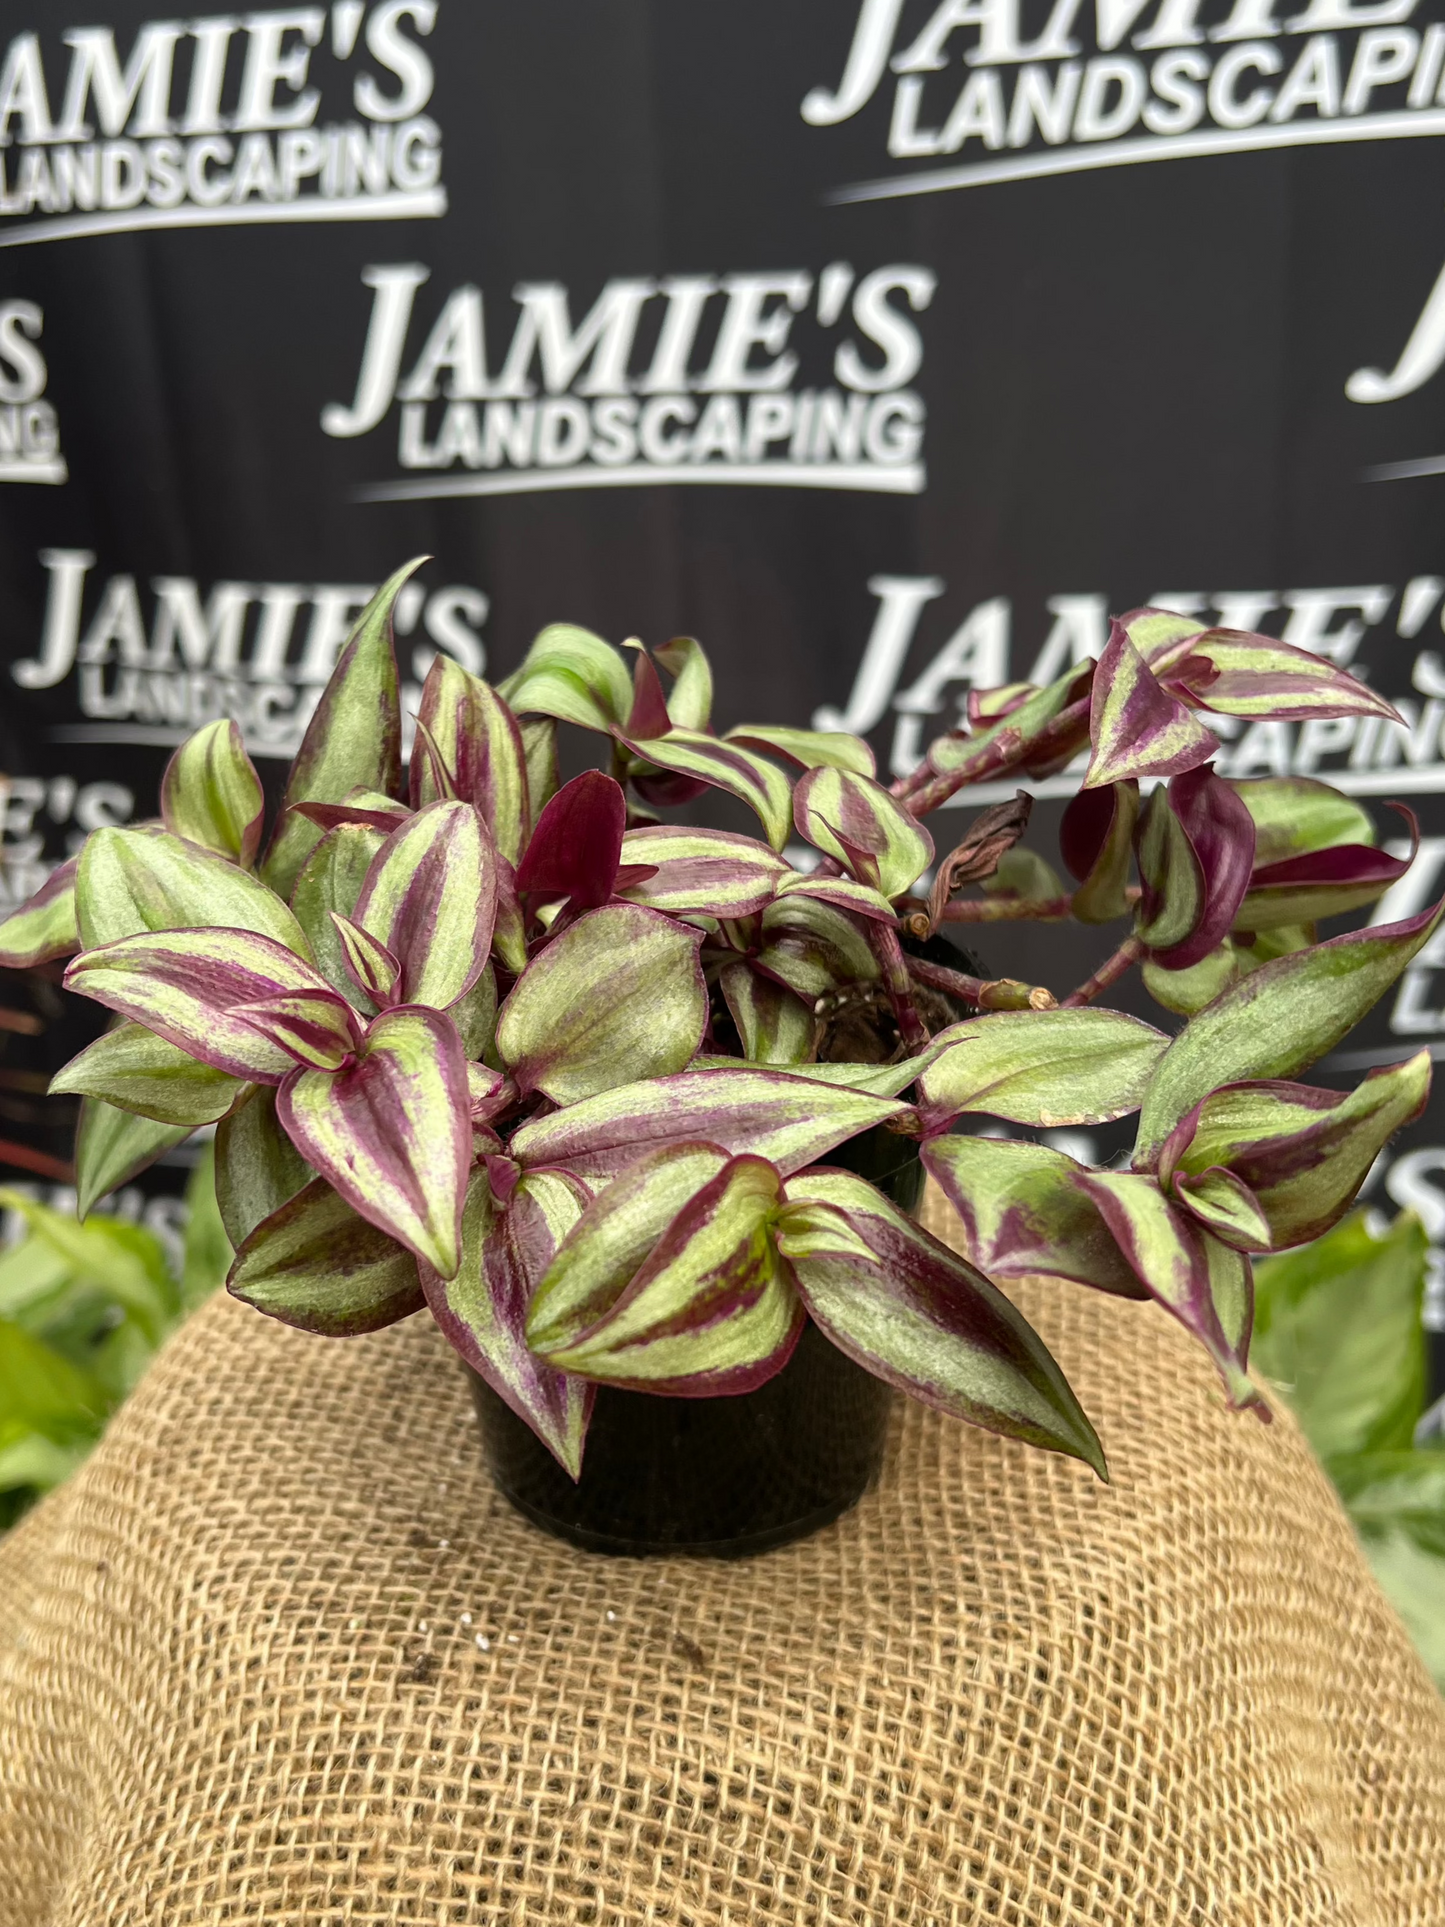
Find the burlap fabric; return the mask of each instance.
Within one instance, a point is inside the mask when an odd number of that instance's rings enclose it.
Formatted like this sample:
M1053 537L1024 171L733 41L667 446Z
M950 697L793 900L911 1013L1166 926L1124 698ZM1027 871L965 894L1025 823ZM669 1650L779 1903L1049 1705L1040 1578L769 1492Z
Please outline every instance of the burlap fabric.
M1081 1291L1021 1294L1099 1426L1114 1470L1110 1489L1082 1468L901 1405L881 1489L813 1541L744 1563L610 1561L565 1550L513 1515L483 1475L463 1376L425 1319L342 1345L294 1334L226 1300L196 1318L139 1391L85 1471L0 1546L0 1924L10 1927L192 1927L193 1923L795 1923L1175 1924L1385 1927L1445 1920L1445 1711L1370 1578L1334 1499L1287 1417L1270 1428L1225 1413L1210 1370L1161 1312Z

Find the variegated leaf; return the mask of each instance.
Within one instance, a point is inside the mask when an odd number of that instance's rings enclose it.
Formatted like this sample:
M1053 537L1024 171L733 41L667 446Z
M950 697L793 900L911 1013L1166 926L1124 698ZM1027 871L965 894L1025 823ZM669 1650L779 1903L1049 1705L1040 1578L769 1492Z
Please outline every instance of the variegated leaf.
M1405 921L1352 932L1275 959L1228 988L1185 1026L1160 1061L1143 1104L1134 1161L1137 1168L1153 1166L1168 1135L1180 1119L1214 1089L1235 1082L1292 1076L1333 1048L1375 1004L1434 933L1445 910L1443 902Z
M621 1277L598 1261L596 1246L613 1251L612 1231L625 1205L609 1206L616 1191L630 1201L633 1173L590 1206L567 1239L539 1289L528 1324L529 1343L551 1362L605 1382L676 1396L706 1397L750 1392L783 1368L801 1331L804 1316L793 1283L770 1234L770 1222L782 1202L777 1170L760 1158L742 1155L727 1163L665 1223L638 1267ZM685 1161L682 1156L649 1179L658 1188Z
M780 902L803 898L828 904L857 916L893 924L897 921L896 913L888 898L872 886L846 876L823 876L793 873L779 883L774 900Z
M424 1301L415 1257L358 1214L322 1179L317 1178L255 1227L237 1251L226 1285L231 1294L263 1313L302 1330L333 1337L351 1337L383 1328L421 1309Z
M463 1260L454 1279L445 1282L423 1264L420 1272L431 1313L454 1350L540 1438L574 1480L580 1475L586 1434L595 1397L595 1386L545 1364L527 1345L524 1326L534 1292L561 1242L580 1214L583 1197L561 1173L540 1173L518 1182L504 1206L495 1199L485 1171L473 1173L463 1215Z
M298 992L329 992L321 977L293 951L267 937L246 930L208 928L157 932L126 938L83 953L67 967L65 986L88 996L149 1029L202 1062L237 1077L274 1083L294 1067L295 1059L238 1014L238 1006Z
M460 1262L461 1215L472 1152L470 1106L465 1063L458 1035L449 1020L436 1010L404 1006L384 1012L373 1021L355 1058L340 1073L298 1069L283 1085L277 1097L277 1118L305 1158L361 1216L407 1247L443 1277L454 1277Z
M635 1081L680 1070L699 1049L707 1019L707 995L697 952L701 934L641 906L617 904L590 912L553 940L534 958L505 1001L497 1027L497 1050L522 1091L540 1090L559 1104L569 1104Z
M1189 708L1162 687L1117 620L1093 678L1090 720L1091 759L1082 786L1088 790L1139 777L1174 775L1197 766L1219 752L1219 740L1197 720Z
M838 1086L877 1097L892 1098L905 1089L948 1045L936 1038L924 1051L913 1057L886 1064L839 1061L827 1063L797 1062L779 1067L792 1076L823 1084ZM692 1071L719 1070L734 1072L739 1068L737 1057L700 1055L693 1060ZM939 1036L946 1041L947 1032Z
M618 1088L522 1125L510 1140L510 1152L528 1168L564 1166L592 1187L607 1183L635 1159L660 1146L699 1140L717 1144L728 1156L752 1153L767 1159L785 1174L799 1170L846 1140L908 1110L905 1104L778 1071L737 1068L684 1073Z
M90 834L81 854L76 875L79 933L86 950L146 932L212 927L254 932L310 960L308 941L291 909L267 886L225 858L157 828L122 829L103 827Z
M1188 653L1190 643L1205 632L1207 626L1194 617L1156 608L1148 607L1128 612L1118 619L1135 647L1157 675Z
M706 731L710 723L713 694L713 679L709 661L703 648L693 637L679 636L655 649L655 657L675 679L667 703L670 719L674 727Z
M1256 932L1335 916L1377 900L1410 869L1419 846L1418 822L1413 811L1402 805L1393 805L1406 819L1411 832L1411 849L1399 858L1366 843L1340 844L1309 851L1264 865L1257 860L1246 893L1235 914L1235 927L1242 932Z
M193 1127L166 1123L123 1110L89 1096L83 1100L77 1133L75 1157L77 1195L76 1214L83 1220L103 1197L125 1184L190 1135Z
M934 858L932 838L888 792L869 778L848 769L824 766L811 769L797 782L792 808L797 829L809 842L844 865L859 880L891 899L907 891Z
M202 727L175 751L162 777L160 803L166 829L249 868L260 849L265 802L259 777L245 749L240 728L234 720L219 719Z
M557 722L550 717L535 716L518 719L526 766L531 821L535 823L546 804L559 786L557 742Z
M1251 1406L1266 1420L1270 1412L1246 1374L1254 1289L1248 1259L1213 1236L1168 1202L1151 1177L1126 1173L1082 1172L1075 1182L1098 1206L1129 1263L1147 1290L1205 1347L1220 1373L1230 1402L1236 1408Z
M802 1251L790 1259L807 1310L831 1342L870 1371L921 1401L987 1429L1080 1458L1107 1479L1102 1446L1056 1363L1025 1319L981 1273L909 1220L871 1186L847 1172L819 1170L791 1179L786 1187L789 1204L829 1205L841 1212L872 1253L868 1260L846 1250Z
M1354 1092L1342 1093L1279 1080L1236 1084L1214 1091L1181 1120L1165 1142L1159 1164L1160 1183L1198 1216L1212 1223L1207 1206L1218 1185L1204 1186L1221 1169L1249 1189L1263 1218L1264 1236L1243 1249L1284 1249L1322 1235L1345 1213L1375 1160L1394 1132L1419 1115L1428 1099L1431 1077L1430 1053L1422 1050L1406 1062L1372 1072Z
M397 994L402 965L394 952L378 938L346 916L332 911L331 917L346 972L368 1008L381 1008L402 1000Z
M1073 1181L1085 1169L1063 1153L1045 1146L1018 1141L952 1135L936 1137L923 1146L922 1160L959 1215L966 1258L994 1280L1055 1277L1135 1299L1148 1295L1123 1257L1097 1206Z
M363 825L388 835L412 814L409 807L365 786L356 786L338 803L302 801L290 807L323 832L347 825Z
M864 931L849 914L813 898L789 895L771 903L763 913L761 924L762 944L755 961L762 971L790 988L809 1005L842 986L878 981L879 966Z
M1142 1103L1151 1076L1169 1045L1169 1037L1137 1019L1107 1010L1080 1008L1048 1011L1002 1011L954 1025L933 1041L948 1044L919 1078L920 1108L931 1132L965 1111L983 1113L1039 1127L1099 1123L1128 1114Z
M725 832L680 826L653 825L627 831L621 840L620 861L626 867L650 866L655 874L625 886L627 898L672 915L706 914L737 919L761 911L772 898L775 888L792 874L786 865L768 846L750 838Z
M1399 722L1399 714L1391 704L1341 667L1318 655L1263 635L1213 628L1193 639L1187 652L1168 672L1205 708L1229 715L1268 717L1283 720L1369 715Z
M292 908L310 946L322 978L370 1015L371 999L360 997L333 916L351 917L368 870L387 833L365 824L340 825L322 838L303 867L293 892Z
M754 971L748 963L741 962L723 966L718 981L743 1045L743 1055L749 1062L783 1066L798 1064L811 1055L818 1023L811 1009L791 991Z
M612 1307L679 1213L729 1164L728 1154L718 1146L699 1140L683 1140L663 1146L648 1145L585 1208L560 1245L534 1295L526 1322L527 1342L532 1345L567 1344L585 1334Z
M1060 829L1060 846L1065 864L1079 883L1070 903L1077 920L1091 924L1106 923L1124 915L1134 833L1140 809L1140 793L1136 780L1078 792L1065 807Z
M451 775L457 797L476 806L489 828L497 850L515 866L529 837L532 820L525 755L521 733L513 712L489 684L470 673L445 654L438 654L428 672L417 717ZM412 807L438 800L440 793L424 759L413 758Z
M598 636L570 624L553 624L540 631L519 668L499 685L499 692L515 715L539 714L603 732L625 723L631 709L633 697L631 673L618 652Z
M1174 1200L1224 1243L1244 1252L1269 1250L1271 1243L1271 1228L1260 1201L1246 1183L1230 1171L1216 1167L1193 1176L1179 1175L1172 1189Z
M726 791L747 805L760 818L772 849L782 851L791 827L791 785L781 771L756 753L695 730L674 728L664 737L632 740L618 730L619 739L637 756L660 769Z
M1178 776L1151 798L1141 831L1139 857L1143 891L1138 934L1164 968L1187 969L1213 952L1228 934L1249 885L1256 841L1252 817L1236 792L1206 765Z
M328 988L318 987L261 999L237 1006L234 1014L287 1052L295 1062L311 1068L336 1071L360 1043L359 1030L348 1002Z
M193 1129L221 1118L231 1108L244 1086L240 1079L214 1069L136 1023L124 1022L81 1051L51 1081L50 1094L74 1094L101 1100L110 1105L164 1123Z
M1263 867L1311 852L1346 844L1371 846L1377 841L1374 823L1366 807L1323 781L1305 777L1232 779L1231 785L1249 811L1256 828L1256 867Z
M218 1207L228 1237L234 1249L240 1250L253 1231L310 1183L313 1173L277 1121L275 1089L259 1085L218 1123L215 1144L215 1179Z
M291 807L303 801L338 803L358 785L395 797L401 794L401 722L398 677L392 639L392 611L404 583L429 558L417 557L394 573L362 611L311 719L291 769L280 819L263 867L264 878L277 891L289 895L304 863L323 832Z
M485 824L472 804L457 801L428 804L389 836L373 858L355 906L354 921L386 947L400 964L396 1001L443 1009L458 1001L475 982L488 961L495 916L496 860Z
M805 769L824 766L847 770L870 779L877 777L876 760L869 745L860 737L839 731L821 731L758 725L738 725L726 733L726 741L741 743L745 747L782 756Z
M55 868L39 890L0 923L0 967L22 969L72 954L80 948L76 898L77 855Z

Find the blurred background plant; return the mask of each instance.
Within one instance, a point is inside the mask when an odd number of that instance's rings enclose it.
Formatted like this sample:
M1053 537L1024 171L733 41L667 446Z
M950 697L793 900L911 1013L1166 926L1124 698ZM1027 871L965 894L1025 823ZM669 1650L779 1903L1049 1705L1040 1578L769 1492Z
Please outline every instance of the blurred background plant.
M13 1190L0 1189L0 1204L23 1219L24 1235L0 1256L0 1531L12 1523L36 1498L60 1483L79 1465L156 1353L185 1317L223 1281L233 1256L216 1207L211 1146L207 1145L187 1187L184 1239L176 1241L118 1215L95 1211L84 1221Z
M1427 1356L1421 1320L1427 1240L1418 1218L1404 1212L1390 1225L1371 1212L1357 1211L1322 1238L1300 1249L1256 1262L1256 1321L1250 1362L1282 1392L1341 1495L1376 1575L1441 1687L1445 1692L1445 1438L1439 1430L1439 1407L1426 1418Z

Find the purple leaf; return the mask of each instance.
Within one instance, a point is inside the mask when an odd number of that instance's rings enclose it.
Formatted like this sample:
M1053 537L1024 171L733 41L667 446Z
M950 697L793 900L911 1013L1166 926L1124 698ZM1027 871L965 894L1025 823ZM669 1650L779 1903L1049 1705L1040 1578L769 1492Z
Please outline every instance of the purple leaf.
M325 1336L350 1337L381 1329L421 1309L424 1303L416 1259L375 1226L361 1218L324 1180L317 1178L257 1225L239 1248L226 1283L230 1293L260 1311L293 1327Z
M1234 922L1241 931L1256 931L1301 922L1312 922L1356 908L1377 899L1410 868L1420 841L1416 813L1403 804L1392 805L1406 820L1411 833L1411 850L1406 857L1396 857L1368 845L1353 843L1335 844L1256 866Z
M1189 936L1166 950L1155 950L1155 960L1165 968L1178 970L1190 967L1214 950L1229 933L1249 885L1255 850L1255 831L1252 817L1238 794L1207 765L1175 777L1168 786L1168 805L1177 818L1195 856L1203 883L1203 911ZM1143 914L1149 915L1147 888Z
M636 651L633 673L633 700L626 727L628 736L641 740L666 735L673 726L664 692L654 664L645 650L640 647Z
M1065 864L1081 886L1073 894L1072 905L1074 916L1084 923L1106 923L1126 914L1126 897L1133 838L1141 807L1137 780L1078 792L1065 807L1060 829L1060 848Z
M1211 758L1219 750L1219 740L1196 720L1190 709L1163 688L1116 619L1093 680L1090 719L1091 760L1082 786L1089 790L1133 778L1179 774Z
M294 1058L239 1014L239 1007L299 992L332 993L316 971L285 946L248 930L206 929L160 932L127 938L81 954L67 969L65 986L90 997L160 1035L200 1061L232 1075L274 1084L294 1067Z
M443 1277L454 1276L460 1262L460 1224L471 1154L471 1118L465 1058L453 1024L437 1010L404 1006L383 1013L372 1023L355 1058L339 1073L300 1069L286 1080L277 1097L277 1118L310 1165L322 1174L359 1214L415 1253Z
M528 1308L561 1240L578 1218L583 1200L560 1174L544 1173L512 1184L505 1198L495 1196L486 1174L477 1171L470 1181L464 1215L462 1263L454 1279L445 1281L423 1264L419 1270L429 1306L441 1331L456 1352L537 1435L574 1479L580 1475L585 1439L595 1397L594 1385L547 1365L528 1348L524 1332Z
M810 1220L804 1247L791 1254L786 1212L777 1234L810 1315L833 1344L871 1372L921 1401L987 1429L1080 1458L1108 1478L1100 1441L1042 1340L987 1278L904 1216L870 1185L849 1173L823 1168L788 1181L789 1206L831 1206L872 1255L864 1258L845 1238L831 1251L823 1249Z
M626 798L618 782L599 771L587 770L560 789L542 811L516 874L517 891L535 893L539 899L569 898L580 909L597 908L611 900L615 888L626 821Z

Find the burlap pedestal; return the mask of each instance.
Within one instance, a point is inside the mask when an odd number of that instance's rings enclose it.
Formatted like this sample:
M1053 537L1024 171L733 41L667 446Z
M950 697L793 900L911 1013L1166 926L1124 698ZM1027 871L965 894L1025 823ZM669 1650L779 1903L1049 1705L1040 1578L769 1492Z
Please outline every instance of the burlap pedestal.
M1099 1426L1114 1481L901 1403L882 1485L855 1513L809 1542L745 1563L610 1561L563 1548L516 1517L488 1486L462 1375L426 1319L345 1344L299 1336L223 1299L193 1320L142 1387L84 1471L0 1546L0 1922L5 1927L139 1927L424 1922L992 1924L1380 1927L1445 1920L1445 1710L1372 1581L1332 1493L1285 1415L1269 1428L1225 1412L1211 1369L1160 1311L1079 1290L1036 1289L1019 1295Z

